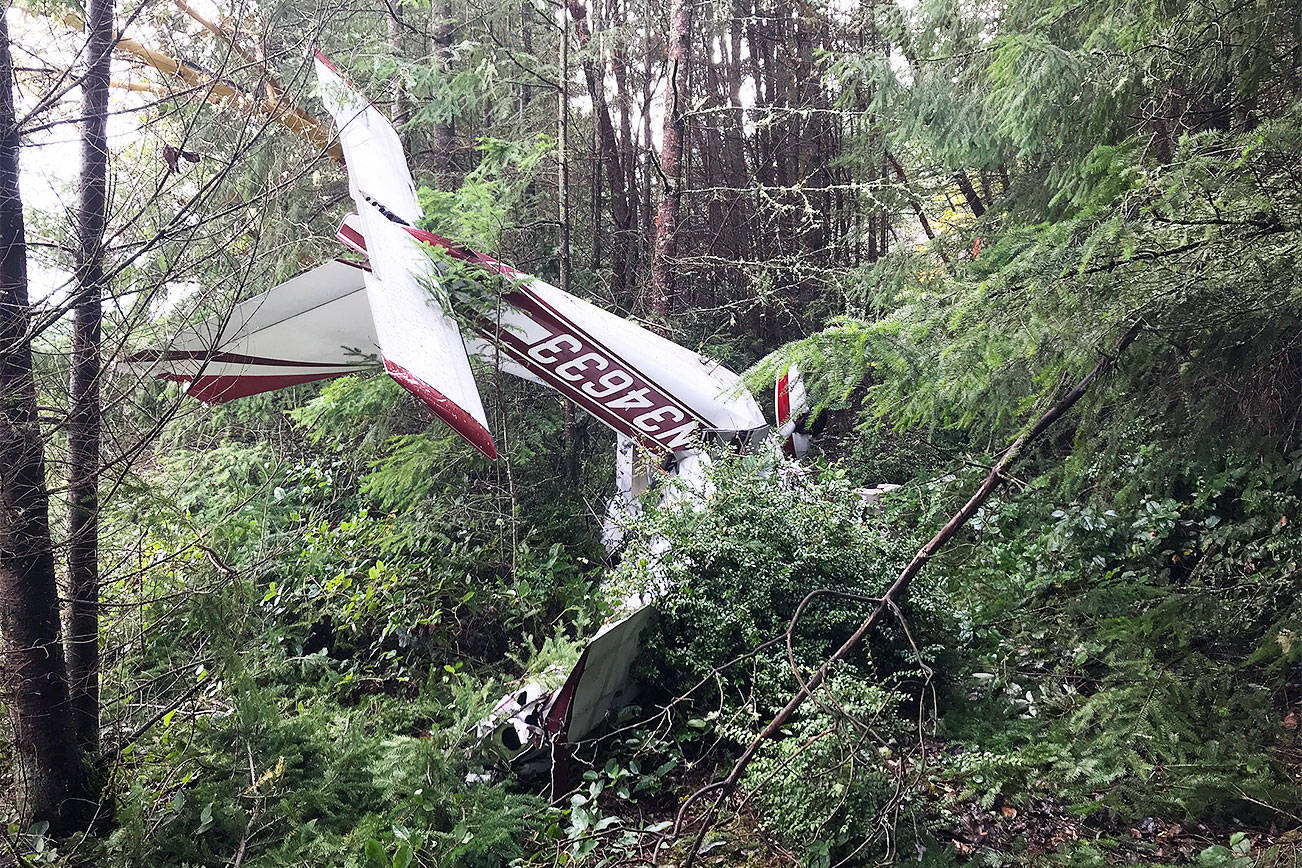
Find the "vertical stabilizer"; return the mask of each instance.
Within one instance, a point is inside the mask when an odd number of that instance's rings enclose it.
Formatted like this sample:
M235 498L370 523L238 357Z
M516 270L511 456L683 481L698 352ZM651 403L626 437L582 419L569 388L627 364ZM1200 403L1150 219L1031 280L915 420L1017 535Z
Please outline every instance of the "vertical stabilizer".
M362 236L357 246L366 249L372 269L365 274L366 289L385 370L399 383L485 456L496 459L497 453L457 322L435 300L437 277L427 255L404 229L419 220L421 212L399 137L389 120L351 86L325 57L317 53L317 72L323 101L337 124L347 166L350 190L359 214L349 228Z

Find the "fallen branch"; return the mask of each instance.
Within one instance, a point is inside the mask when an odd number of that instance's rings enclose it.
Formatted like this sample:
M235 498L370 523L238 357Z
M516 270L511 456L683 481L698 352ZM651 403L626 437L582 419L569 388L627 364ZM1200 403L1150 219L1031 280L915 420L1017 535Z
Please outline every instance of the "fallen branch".
M723 801L734 792L742 776L764 742L776 735L808 697L824 682L833 666L848 655L873 627L884 612L895 607L903 596L911 582L933 556L975 513L1005 477L1005 470L1017 460L1025 448L1040 436L1084 395L1094 381L1111 369L1117 358L1135 339L1142 329L1142 319L1129 326L1113 347L1060 401L1047 411L1005 451L970 498L917 553L887 590L876 607L839 649L822 664L743 752L727 776L699 789L680 806L671 835L676 838L681 831L689 808L698 800L711 793L718 793L716 798L701 820L701 827L681 867L691 867Z
M342 162L342 149L331 131L312 115L294 105L285 97L269 74L265 83L269 90L269 96L262 98L229 81L180 59L150 48L118 31L113 42L116 53L132 56L160 73L178 78L192 89L205 91L204 99L211 104L224 103L248 107L276 121L337 161ZM76 30L84 30L84 23L78 15L70 13L61 18L64 24ZM265 62L253 62L266 71ZM232 45L237 52L240 47ZM41 12L31 11L36 16ZM211 23L200 21L207 26Z

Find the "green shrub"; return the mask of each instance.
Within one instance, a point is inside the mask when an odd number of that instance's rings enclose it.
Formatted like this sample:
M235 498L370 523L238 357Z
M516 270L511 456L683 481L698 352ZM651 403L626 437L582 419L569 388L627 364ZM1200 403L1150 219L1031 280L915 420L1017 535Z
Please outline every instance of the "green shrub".
M730 707L746 706L761 717L779 708L795 688L785 643L777 642L804 597L814 591L825 592L809 602L792 636L792 649L799 667L816 667L851 634L904 563L903 546L878 528L841 472L831 467L814 472L795 471L788 465L776 473L764 458L718 456L709 471L710 494L703 504L690 498L673 505L652 509L621 564L616 581L649 583L659 574L669 589L658 604L659 619L647 635L642 672L658 696L669 698L688 692L720 666L762 649L733 666L697 695L704 702L722 692ZM914 665L894 623L887 623L851 662L860 672L886 674ZM930 619L940 616L933 593L924 579L910 595L906 610L921 636L935 635ZM651 546L667 544L667 553L654 556Z
M867 862L894 833L902 815L912 807L915 797L896 752L900 735L907 739L907 724L895 712L895 706L907 699L902 695L852 678L834 677L779 738L766 744L746 771L741 787L754 794L762 824L787 847L803 855L806 864L837 862L856 851Z

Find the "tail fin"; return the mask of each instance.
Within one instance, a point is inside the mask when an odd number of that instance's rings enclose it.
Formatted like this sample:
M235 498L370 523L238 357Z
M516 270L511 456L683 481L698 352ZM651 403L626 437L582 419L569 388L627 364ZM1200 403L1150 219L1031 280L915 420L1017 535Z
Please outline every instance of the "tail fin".
M438 280L425 253L404 229L419 220L421 212L399 137L389 120L354 89L322 54L317 53L317 72L323 100L337 125L349 175L350 192L358 209L358 219L345 224L349 245L366 249L372 268L365 276L367 295L386 372L485 456L495 460L497 453L458 325L431 293Z
M775 415L783 451L788 457L800 458L809 451L810 435L802 429L802 418L808 409L808 395L798 366L793 362L782 376L777 379L775 386Z

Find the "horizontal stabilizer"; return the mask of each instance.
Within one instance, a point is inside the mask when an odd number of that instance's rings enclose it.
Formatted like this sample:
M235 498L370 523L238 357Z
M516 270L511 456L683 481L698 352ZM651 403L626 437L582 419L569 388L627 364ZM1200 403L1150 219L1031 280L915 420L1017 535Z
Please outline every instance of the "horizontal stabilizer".
M186 393L206 403L218 403L249 395L375 368L377 345L365 293L363 272L357 264L334 260L298 275L270 290L233 306L228 312L181 331L166 347L141 350L118 363L117 369L188 384Z

